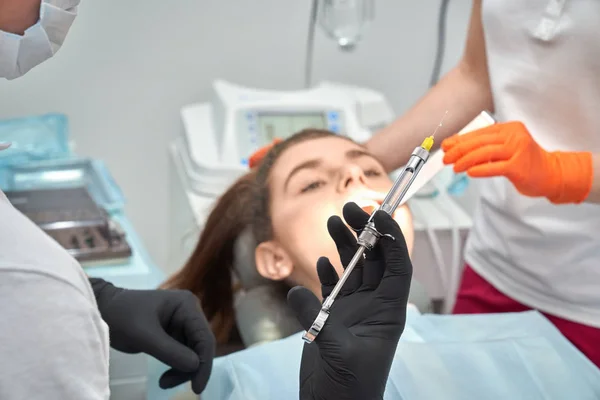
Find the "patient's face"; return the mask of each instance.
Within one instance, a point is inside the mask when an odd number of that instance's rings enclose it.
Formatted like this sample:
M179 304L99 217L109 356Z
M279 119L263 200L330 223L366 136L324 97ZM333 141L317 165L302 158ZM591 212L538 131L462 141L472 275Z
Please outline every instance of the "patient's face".
M343 270L336 247L327 230L327 219L333 215L341 215L344 204L352 200L370 212L381 202L392 184L380 163L359 145L339 137L327 137L302 142L287 149L279 156L270 173L271 207L271 215L274 233L274 242L284 250L293 264L293 270L288 278L295 284L304 285L320 296L320 285L316 271L316 263L319 257L328 256L340 276ZM395 215L410 245L412 244L412 227L407 209L403 208Z

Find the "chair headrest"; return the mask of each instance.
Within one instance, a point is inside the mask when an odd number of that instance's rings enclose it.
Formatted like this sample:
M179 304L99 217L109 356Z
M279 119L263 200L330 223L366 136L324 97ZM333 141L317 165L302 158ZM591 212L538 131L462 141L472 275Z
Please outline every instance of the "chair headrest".
M284 338L301 331L302 328L291 309L287 306L286 297L288 288L283 284L277 285L273 284L256 287L248 291L242 290L237 293L234 305L237 325L239 333L244 344L247 347Z
M255 260L255 251L257 244L251 229L248 228L239 235L234 244L234 251L233 266L237 281L239 282L244 289L249 290L256 287L273 283L273 282L261 276L257 271Z
M298 332L302 329L293 312L288 306L286 298L288 289L284 283L269 280L261 276L257 271L255 261L255 250L257 245L251 230L247 229L239 236L234 244L234 261L233 265L237 280L241 287L235 295L234 308L238 330L245 346L249 347L264 342L280 339Z

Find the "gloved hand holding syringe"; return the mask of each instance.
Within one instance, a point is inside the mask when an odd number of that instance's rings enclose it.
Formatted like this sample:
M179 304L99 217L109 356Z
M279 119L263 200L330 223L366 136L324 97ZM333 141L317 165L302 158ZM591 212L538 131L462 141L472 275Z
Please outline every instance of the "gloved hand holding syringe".
M432 135L426 138L419 147L415 148L407 164L406 164L386 196L383 202L375 212L373 212L366 225L359 235L357 240L358 248L353 258L345 269L343 274L328 297L324 301L320 311L309 330L304 333L303 340L308 343L312 343L322 329L329 316L330 310L337 296L355 267L362 258L365 252L373 249L377 242L383 236L376 228L373 219L373 217L378 209L392 215L400 204L421 169L428 159L434 142L434 136L437 131L442 125L444 119L448 113L447 110L444 116L436 128ZM390 239L396 240L392 236Z

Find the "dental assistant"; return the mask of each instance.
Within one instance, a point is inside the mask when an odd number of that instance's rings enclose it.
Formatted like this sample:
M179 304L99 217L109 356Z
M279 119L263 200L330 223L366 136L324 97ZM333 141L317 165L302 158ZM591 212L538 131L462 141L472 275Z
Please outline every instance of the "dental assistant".
M398 149L413 149L446 111L450 111L438 136L446 139L441 146L445 153L444 162L453 165L454 170L479 179L480 197L465 252L466 264L453 313L517 312L532 309L540 310L558 329L594 363L600 367L600 177L600 25L600 2L593 0L474 0L464 55L459 63L408 112L369 141L366 146L391 170L403 165L409 155L398 157ZM499 124L460 136L452 136L483 110L493 111Z

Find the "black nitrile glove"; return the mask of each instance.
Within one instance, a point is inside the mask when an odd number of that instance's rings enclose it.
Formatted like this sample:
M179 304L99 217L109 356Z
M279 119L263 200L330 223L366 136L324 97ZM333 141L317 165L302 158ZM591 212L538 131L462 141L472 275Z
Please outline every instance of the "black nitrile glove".
M109 328L111 347L124 353L147 353L172 368L161 376L159 384L161 388L166 389L191 381L193 391L199 395L204 389L210 376L215 350L215 338L195 296L191 292L182 290L130 290L118 288L102 279L90 278L101 315Z
M325 325L313 343L304 345L300 374L300 400L361 400L382 399L397 344L405 326L407 305L412 274L412 266L404 237L398 225L388 214L378 211L373 220L379 233L392 235L396 240L383 236L373 250L366 253L366 257L352 272L333 305ZM321 303L314 294L304 287L295 287L288 293L288 303L295 311L302 326L308 330L319 312ZM348 265L357 248L356 239L340 217L334 216L328 220L328 229L337 246L343 265ZM317 263L318 274L322 285L322 294L325 299L330 294L338 279L337 274L327 258L320 258ZM359 230L366 225L369 215L352 202L343 208L344 218L352 228Z

